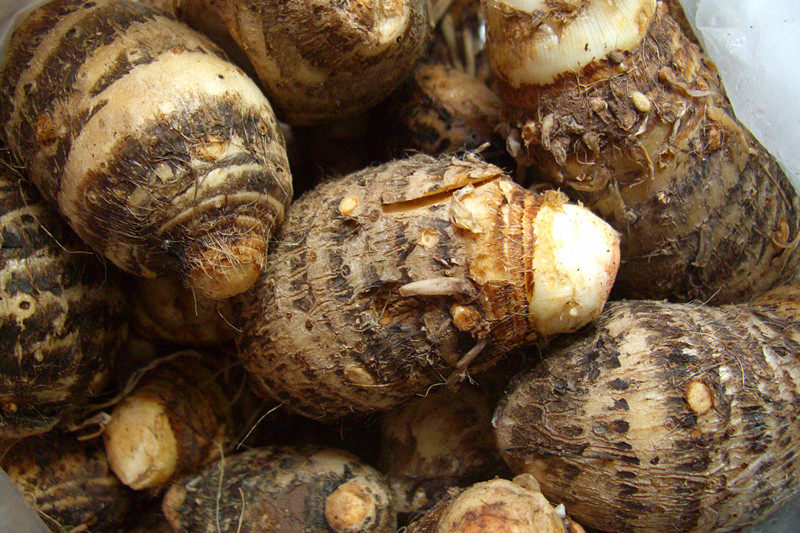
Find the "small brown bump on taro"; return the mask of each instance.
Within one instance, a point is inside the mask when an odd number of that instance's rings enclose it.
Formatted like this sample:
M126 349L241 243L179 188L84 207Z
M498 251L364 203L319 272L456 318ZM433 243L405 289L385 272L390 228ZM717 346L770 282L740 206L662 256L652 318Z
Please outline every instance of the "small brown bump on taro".
M327 498L325 508L325 516L331 528L338 533L342 533L350 531L356 531L363 523L370 513L373 503L368 493L364 491L357 481L350 481L340 486Z
M434 228L428 227L422 230L419 235L418 242L423 246L430 249L436 245L439 241L439 233Z
M789 241L791 231L789 225L785 219L781 219L771 237L773 245L776 249L782 249L787 248L792 245Z
M634 105L639 111L643 113L647 113L651 110L652 106L650 99L645 95L638 91L633 91L630 95L632 101Z
M351 365L344 369L346 378L352 383L358 386L363 386L367 387L375 385L375 380L368 372L359 366Z
M620 51L616 50L611 52L608 55L608 59L614 63L618 64L622 64L625 58L624 54Z
M201 159L207 161L214 161L220 159L227 151L229 144L225 139L217 136L212 136L205 142L198 145L195 149L197 156Z
M3 409L7 412L9 413L13 413L17 412L18 408L15 402L8 402L3 405Z
M714 404L710 389L703 381L693 380L688 385L686 389L685 399L691 411L699 415L705 414L711 410Z
M341 200L338 207L339 211L342 216L352 216L358 208L360 204L359 198L354 196L347 196Z
M468 307L460 304L454 304L450 310L453 322L456 328L462 331L467 332L473 330L478 324L480 322L481 316L479 312L473 308Z

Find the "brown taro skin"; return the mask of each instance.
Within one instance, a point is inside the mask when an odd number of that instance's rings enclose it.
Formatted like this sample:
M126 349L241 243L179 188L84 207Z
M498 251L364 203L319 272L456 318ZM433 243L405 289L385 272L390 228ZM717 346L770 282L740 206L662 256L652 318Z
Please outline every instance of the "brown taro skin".
M538 239L545 242L548 223L538 225L545 213L566 211L562 195L534 195L510 181L500 169L472 157L439 159L418 155L320 184L292 205L286 223L269 253L274 255L254 288L240 299L243 332L238 341L239 355L263 392L304 415L325 420L390 408L460 373L481 371L521 343L556 332L528 303L534 290L534 262L552 249L545 245L535 246ZM605 301L616 266L596 277L609 280L601 300ZM608 258L613 263L616 244L609 242ZM586 321L600 314L602 303L593 308ZM564 325L565 303L557 325Z
M497 452L492 435L491 419L495 404L491 395L478 387L465 384L454 390L443 387L432 390L425 397L416 399L381 415L381 440L379 469L386 474L393 494L395 508L402 513L416 513L428 509L452 487L462 487L506 473L505 465Z
M391 505L386 483L381 474L348 453L332 449L276 447L266 447L251 450L225 459L198 474L175 483L164 496L163 511L174 530L182 532L230 532L251 533L273 531L296 533L334 532L341 533L393 532L396 528L396 517Z
M373 107L391 93L410 73L415 63L423 53L429 32L427 0L262 0L252 2L234 0L176 0L176 14L191 26L207 34L257 78L282 120L293 125L308 125L343 119Z
M402 90L392 97L386 113L377 116L376 125L385 130L387 148L397 153L416 151L436 155L474 150L484 144L493 141L495 130L501 120L502 102L483 82L450 66L439 64L426 64L417 68Z
M782 283L792 282L800 271L800 200L776 161L735 118L716 70L660 6L643 41L631 51L616 51L576 72L564 73L548 85L511 86L498 77L520 148L517 153L520 164L531 165L530 178L552 183L611 223L622 235L622 263L613 294L619 297L637 299L701 300L718 304L743 302Z
M86 244L124 270L146 278L178 275L182 283L213 299L222 299L247 289L259 274L270 235L280 223L292 195L291 179L282 136L272 109L259 88L208 39L156 9L129 0L54 0L31 12L12 35L5 58L0 59L0 138L9 145L15 165L25 168L47 201L56 207Z
M125 316L126 302L113 269L86 248L49 206L45 204L33 186L25 179L0 169L0 438L20 437L47 431L57 423L69 408L82 405L105 385L127 335Z
M800 291L795 285L753 303L715 307L647 301L626 301L611 303L595 324L554 344L536 369L517 378L496 410L494 421L498 449L513 471L534 474L549 500L563 502L578 522L601 530L683 532L732 531L762 519L800 491L800 461L798 457L800 418L800 327L797 311L800 307Z
M111 531L122 523L134 503L133 491L122 485L109 468L101 445L98 440L80 441L68 434L51 433L30 438L0 446L0 465L17 488L39 514L43 522L54 531Z

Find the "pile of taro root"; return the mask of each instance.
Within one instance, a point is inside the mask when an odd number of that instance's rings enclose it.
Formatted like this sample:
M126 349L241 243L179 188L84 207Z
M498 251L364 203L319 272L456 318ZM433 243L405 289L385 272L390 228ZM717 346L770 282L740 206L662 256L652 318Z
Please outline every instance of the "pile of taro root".
M0 45L0 466L23 496L13 508L20 518L0 517L0 530L25 531L24 514L52 531L131 532L630 532L735 531L769 517L800 490L800 199L774 159L735 117L714 65L706 58L676 0L54 0L29 3Z

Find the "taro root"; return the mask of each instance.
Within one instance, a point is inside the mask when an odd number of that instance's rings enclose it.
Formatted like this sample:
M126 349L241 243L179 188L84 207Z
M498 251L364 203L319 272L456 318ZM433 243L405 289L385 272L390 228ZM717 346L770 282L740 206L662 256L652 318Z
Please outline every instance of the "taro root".
M80 242L53 210L46 205L27 181L0 169L0 439L24 436L48 431L72 409L85 403L105 386L126 337L125 297L118 287L115 273Z
M262 0L247 2L236 0L176 0L177 15L195 28L208 34L257 76L265 92L283 120L293 125L306 125L346 118L376 105L407 77L416 61L423 53L428 31L427 0L347 0L336 2L325 0Z
M239 342L239 355L264 392L309 417L329 418L390 408L444 380L488 367L513 348L530 341L579 328L600 314L618 266L618 235L599 218L554 192L536 196L510 181L500 169L472 157L435 159L418 155L321 184L292 204L284 227L269 254L275 254L254 289L239 300L244 331Z
M419 67L404 88L390 99L391 104L385 112L376 116L376 126L385 131L387 149L395 153L412 150L434 155L477 149L482 145L492 141L497 127L501 120L502 102L484 83L447 65L427 64Z
M452 487L462 487L506 473L506 468L496 449L492 435L491 419L494 408L493 398L478 387L464 385L457 390L435 389L427 395L381 415L381 442L379 467L386 475L392 491L395 509L402 513L414 513L428 509Z
M772 293L753 303L716 307L648 301L612 302L597 322L580 333L557 340L536 369L517 378L498 407L494 418L498 449L513 471L532 473L541 483L543 493L552 501L563 502L580 523L605 531L733 531L762 519L800 491L800 435L800 362L797 357L800 346L800 288L790 287Z
M15 30L0 66L0 138L10 146L15 162L26 169L46 200L55 205L79 236L93 248L122 269L145 278L175 275L187 286L210 298L221 299L248 289L261 270L270 235L279 224L293 193L285 150L274 113L260 89L209 40L151 7L127 0L54 0L30 12Z
M356 457L344 452L330 449L268 447L248 451L225 459L196 475L174 484L164 497L163 511L174 530L190 532L261 532L265 531L302 532L333 531L337 533L386 532L395 530L396 520L385 481L380 473L360 462Z
M159 278L151 280L138 280L129 298L132 308L132 329L145 339L195 346L217 344L232 339L235 332L233 324L234 319L229 300L216 301L206 298L181 285L177 279Z
M425 63L446 65L477 79L489 86L492 75L485 48L485 26L480 0L452 0L444 2L435 2L431 9L431 15L437 23L427 55L423 60Z
M111 531L122 523L133 504L133 492L121 484L110 470L101 446L98 441L78 441L73 436L52 433L45 436L32 437L12 444L0 456L0 466L48 526L55 531Z
M508 141L521 166L531 166L531 177L556 185L610 222L622 235L622 263L614 294L629 298L713 301L720 304L745 301L779 284L794 281L800 268L800 208L797 195L775 161L735 118L716 71L655 0L582 0L566 2L491 0L486 5L488 53L513 127Z
M103 435L106 452L111 469L124 484L136 490L161 487L176 477L194 472L220 456L229 441L232 428L230 402L218 385L210 368L206 368L199 353L190 352L160 366L145 375L133 391L115 406Z
M473 485L465 490L454 490L423 516L409 526L408 533L460 533L487 532L522 533L584 533L583 528L567 517L563 505L552 506L539 490L538 484L533 476L524 474L511 481L503 479L495 479Z

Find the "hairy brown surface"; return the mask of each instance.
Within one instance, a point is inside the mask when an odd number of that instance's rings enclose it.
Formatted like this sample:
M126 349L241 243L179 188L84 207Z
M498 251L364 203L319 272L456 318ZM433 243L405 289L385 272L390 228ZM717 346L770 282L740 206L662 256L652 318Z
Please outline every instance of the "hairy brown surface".
M244 331L239 343L239 355L264 391L293 409L319 419L390 408L461 371L484 369L513 348L540 335L538 317L528 313L528 296L533 292L534 220L544 205L559 210L565 199L557 195L534 195L509 181L500 169L474 159L434 159L427 156L415 156L323 183L292 204L286 223L270 253L274 255L253 291L243 295L241 315ZM412 282L427 283L439 294L405 293L403 287ZM488 343L471 364L458 364L469 351L484 342ZM475 200L472 213L463 203Z
M789 297L774 295L760 304L715 307L647 301L611 303L599 321L581 333L559 340L536 369L518 377L494 415L498 448L513 471L533 473L547 498L565 503L571 515L588 526L610 531L732 531L765 517L800 490L800 461L798 457L798 428L800 424L800 381L798 305L800 290L792 288Z
M462 487L506 473L506 468L496 450L492 436L491 419L494 406L491 396L477 387L465 385L455 390L437 389L397 409L384 413L381 418L381 443L379 469L386 474L393 494L395 508L400 512L413 513L427 510L452 487Z
M337 2L322 0L263 0L257 3L232 0L181 0L176 13L193 27L207 32L235 58L246 58L248 68L255 72L265 92L283 120L295 125L305 125L343 118L368 109L384 98L405 79L424 50L428 29L426 0L348 0Z
M667 6L669 15L677 22L688 39L699 45L697 38L694 33L694 31L681 4L680 0L664 0Z
M277 227L293 194L282 137L272 110L258 88L207 39L152 8L125 0L55 0L32 12L14 33L0 72L0 135L12 149L15 162L28 170L34 183L89 245L122 268L140 276L179 275L184 282L218 299L246 289L260 269L270 234Z
M629 52L617 51L577 72L566 73L548 86L503 87L511 121L518 126L512 134L519 147L516 155L524 166L531 165L531 176L562 187L612 224L623 235L621 268L614 293L627 298L712 299L717 303L744 301L781 282L792 281L800 270L800 209L798 198L779 166L744 128L737 123L716 72L663 9L658 9L651 29L639 47ZM520 21L508 20L509 32Z
M207 532L256 532L273 531L310 533L329 530L342 533L395 531L395 519L385 481L379 473L350 454L332 449L267 447L228 457L197 475L174 484L164 497L163 511L176 531Z
M29 182L0 169L0 439L48 431L68 409L83 404L103 387L127 334L127 327L124 322L125 299L117 284L116 274L81 243L51 208L44 203Z
M109 469L102 447L97 441L79 441L70 435L51 433L46 435L25 439L10 445L4 455L0 455L0 465L45 523L54 531L71 531L82 527L88 531L110 531L113 527L122 523L133 502L133 492L121 484ZM13 526L4 522L3 526Z

